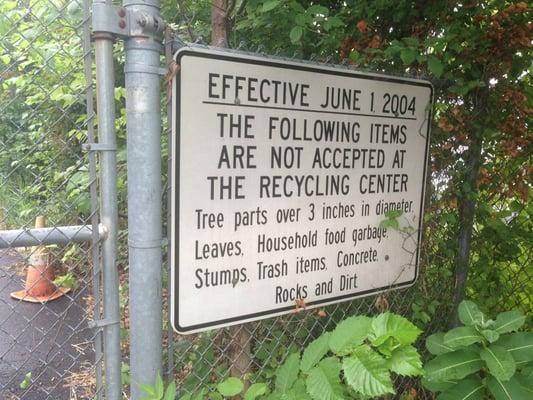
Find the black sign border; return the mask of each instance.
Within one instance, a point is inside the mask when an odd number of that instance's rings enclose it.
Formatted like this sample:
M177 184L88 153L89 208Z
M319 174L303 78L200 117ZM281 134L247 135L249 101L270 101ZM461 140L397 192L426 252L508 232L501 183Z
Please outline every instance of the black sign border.
M362 74L354 71L338 69L334 70L327 66L299 64L293 64L288 61L270 59L250 58L231 53L195 51L191 48L186 48L176 52L175 61L180 67L182 58L188 56L280 68L361 79L381 81L426 87L430 89L430 98L431 106L428 113L425 154L422 178L422 187L418 233L418 245L416 249L415 266L415 276L413 280L409 281L321 300L311 301L305 305L310 306L316 306L322 304L331 304L351 300L392 289L406 288L413 285L419 277L419 254L422 237L423 215L425 196L426 176L428 163L434 89L430 81L414 80L398 77ZM180 190L180 164L181 146L180 123L181 111L180 107L181 99L181 68L179 68L174 80L173 87L175 99L175 125L172 139L176 167L173 173L173 182L172 189L175 193L174 215L169 218L175 222L172 228L175 237L171 249L175 266L170 265L174 272L173 278L174 282L173 289L170 300L173 306L173 313L171 323L175 331L181 334L191 333L239 321L245 322L259 317L283 313L294 310L294 305L204 323L184 327L179 324L179 222ZM206 303L211 300L205 299Z

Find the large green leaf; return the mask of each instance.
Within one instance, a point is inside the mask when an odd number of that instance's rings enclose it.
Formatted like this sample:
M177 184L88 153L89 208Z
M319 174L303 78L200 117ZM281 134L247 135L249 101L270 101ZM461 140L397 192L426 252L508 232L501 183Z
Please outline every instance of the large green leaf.
M525 315L515 309L514 311L510 311L501 313L497 316L495 323L494 328L500 334L504 333L511 332L518 330L525 322Z
M287 357L287 359L283 365L276 370L276 382L275 380L276 389L282 393L286 393L291 387L298 377L299 371L300 357L299 353L293 353Z
M429 352L434 355L438 355L448 353L456 350L451 347L444 344L444 339L445 333L441 332L429 336L426 340L426 346Z
M387 312L375 317L372 323L372 330L370 334L370 338L374 346L378 346L385 342L388 338L392 337L396 339L400 344L405 345L411 344L415 341L422 331L408 320L398 315Z
M314 400L343 400L343 391L340 379L340 373L341 367L339 359L336 357L330 357L323 360L309 372L306 382L307 391Z
M285 394L281 395L281 400L312 400L311 396L307 393L305 381L300 376L295 382L290 390Z
M427 380L438 380L443 381L461 379L473 373L478 371L483 367L484 363L480 357L479 352L474 349L466 348L453 352L440 355L427 363L425 367Z
M517 365L522 365L527 363L533 360L533 332L520 332L509 335L501 336L497 343L497 345L502 347L508 350L511 354Z
M433 380L428 380L426 376L424 376L421 380L423 387L433 392L441 392L447 390L453 386L458 382L456 381L449 380L445 381Z
M456 348L468 346L474 343L478 343L483 341L484 336L478 332L475 328L467 326L463 327L459 327L451 330L444 335L443 343L447 346L452 348Z
M329 340L329 346L332 351L337 354L344 354L356 346L360 345L368 337L371 327L371 319L365 316L349 317L343 321L330 333Z
M303 353L301 361L300 366L301 371L307 372L319 362L322 358L329 350L329 332L326 332L318 338L309 344Z
M533 381L532 377L529 377L520 373L516 373L515 377L518 381L524 390L527 392L530 399L533 398Z
M418 351L412 345L407 345L394 350L391 357L388 361L389 367L391 370L397 374L407 376L417 376L423 374L422 363Z
M489 372L501 381L507 381L514 375L516 368L516 364L511 354L504 348L497 345L492 345L481 350L480 355L487 365Z
M264 383L255 383L249 387L244 397L244 400L254 400L260 396L264 395L267 391L267 385Z
M437 398L437 400L482 400L485 398L484 394L485 390L485 386L479 377L475 376L476 377L468 377L458 382L447 390L442 392Z
M458 313L460 321L465 325L470 326L478 325L479 326L483 325L486 319L484 315L479 309L477 305L473 302L468 300L463 300L460 304L458 308Z
M238 395L243 390L244 386L243 382L239 379L235 377L230 377L225 380L217 385L217 389L219 393L226 397L232 397Z
M262 10L263 12L267 12L272 10L278 6L280 2L280 0L270 0L263 3Z
M413 63L415 61L417 54L418 54L417 49L408 47L403 49L402 49L400 53L400 57L405 65L409 65Z
M377 353L372 350L369 346L363 345L355 350L352 355L343 359L343 366L344 376L348 384L357 392L365 396L380 396L389 393L394 393L394 390L388 369L386 360Z
M429 57L428 55L428 67L431 72L438 78L441 76L444 70L444 66L440 60L434 56L430 55Z
M529 397L526 390L522 387L517 379L513 377L508 381L505 382L500 380L493 376L489 376L487 380L487 385L492 395L494 396L495 400L525 400L529 399Z
M176 384L173 380L167 387L166 391L165 389L165 394L162 400L175 400L176 396L176 390L177 392L176 385Z

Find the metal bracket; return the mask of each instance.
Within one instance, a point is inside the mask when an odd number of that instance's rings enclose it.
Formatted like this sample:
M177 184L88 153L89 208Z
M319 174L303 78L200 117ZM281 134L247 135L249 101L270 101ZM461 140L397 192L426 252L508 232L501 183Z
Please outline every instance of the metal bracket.
M83 150L88 152L95 151L115 151L117 150L116 146L111 145L103 143L85 143L81 145L82 149Z
M150 14L144 11L132 10L128 10L125 8L99 2L93 3L92 24L94 34L110 34L121 38L136 37L162 37L165 25L161 17Z
M119 322L118 320L106 319L102 319L98 320L89 320L87 324L89 328L94 329L98 329L103 328L107 326L118 324Z
M167 69L154 66L147 65L138 63L131 63L131 62L125 64L124 70L126 73L133 72L139 72L157 75L164 76L167 74Z

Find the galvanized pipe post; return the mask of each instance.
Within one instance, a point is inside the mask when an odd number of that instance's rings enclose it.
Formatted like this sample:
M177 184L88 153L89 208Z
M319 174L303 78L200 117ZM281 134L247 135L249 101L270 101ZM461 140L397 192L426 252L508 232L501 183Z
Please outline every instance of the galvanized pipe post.
M144 395L139 387L140 383L153 385L157 375L161 374L162 360L162 262L161 143L160 76L162 72L160 61L163 23L160 17L158 0L124 0L123 6L131 17L130 22L132 29L125 41L126 58L125 69L127 129L128 191L128 236L129 258L129 296L131 400L140 400Z
M95 44L97 109L98 127L98 144L100 148L100 194L101 198L100 213L100 220L107 230L107 235L101 246L103 277L103 288L104 320L98 325L103 327L104 341L105 390L107 400L119 400L121 396L121 378L120 321L119 295L118 290L119 285L116 258L117 235L118 225L117 186L116 139L115 124L115 103L114 92L115 88L113 54L113 48L114 36L108 32L102 32L94 31ZM100 3L111 5L111 0L96 0L94 4Z

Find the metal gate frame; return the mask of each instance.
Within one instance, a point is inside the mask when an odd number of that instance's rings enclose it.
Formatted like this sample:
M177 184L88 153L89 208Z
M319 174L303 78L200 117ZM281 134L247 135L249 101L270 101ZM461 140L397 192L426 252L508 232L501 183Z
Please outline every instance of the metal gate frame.
M110 0L95 0L92 6L92 36L95 48L98 141L95 141L92 78L91 31L89 27L90 11L90 0L83 0L83 32L84 72L87 83L86 108L88 123L87 142L83 149L88 150L91 206L91 226L57 226L49 228L8 230L0 231L0 249L44 245L91 242L92 246L94 318L90 326L96 330L94 339L97 398L102 399L102 389L105 385L105 399L118 400L122 397L121 369L119 287L117 264L117 243L118 221L117 198L117 164L116 149L113 45L116 38L124 39L126 51L126 88L128 152L128 230L130 298L131 399L140 399L142 395L138 383L152 384L161 370L162 333L161 266L162 262L161 169L161 151L160 78L166 71L160 67L160 55L163 51L162 42L163 23L159 13L159 1L153 0L142 1L124 0L124 7L115 7ZM102 281L102 316L100 316L100 272ZM102 349L104 362L103 371L101 365Z

